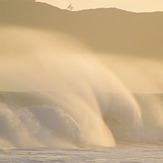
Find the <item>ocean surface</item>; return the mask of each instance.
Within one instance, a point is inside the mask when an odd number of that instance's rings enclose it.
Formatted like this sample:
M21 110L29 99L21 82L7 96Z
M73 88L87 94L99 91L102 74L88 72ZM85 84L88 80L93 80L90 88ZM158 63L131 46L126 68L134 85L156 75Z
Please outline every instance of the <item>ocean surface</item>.
M109 148L91 148L85 149L87 148L80 149L82 148L76 149L57 149L59 148L53 149L43 148L23 149L1 150L0 153L0 162L9 163L27 163L44 162L49 163L47 162L64 163L148 163L162 163L163 161L163 146L157 145L143 144L135 144L121 143L123 144L119 144L115 147Z

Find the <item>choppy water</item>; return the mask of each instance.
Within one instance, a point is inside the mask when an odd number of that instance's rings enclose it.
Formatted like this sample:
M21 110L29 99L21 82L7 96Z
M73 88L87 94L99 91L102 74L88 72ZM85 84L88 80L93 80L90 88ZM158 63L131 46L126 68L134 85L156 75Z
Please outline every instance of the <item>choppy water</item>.
M163 162L163 146L144 144L145 145L135 144L130 144L124 143L126 144L118 144L116 147L112 148L101 148L79 149L46 149L42 148L32 149L14 149L10 150L0 151L0 162L13 163L27 163L42 162L46 162L46 163L50 162L63 163L61 162L68 163L121 163L159 163Z

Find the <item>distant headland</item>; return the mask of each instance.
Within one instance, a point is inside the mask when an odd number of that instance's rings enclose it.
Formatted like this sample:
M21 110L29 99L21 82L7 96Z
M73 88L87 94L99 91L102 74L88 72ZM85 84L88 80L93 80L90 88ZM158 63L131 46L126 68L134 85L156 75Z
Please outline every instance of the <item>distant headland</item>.
M38 2L34 0L0 0L0 26L4 25L13 26L20 26L46 30L47 31L58 31L72 36L80 40L89 46L93 50L104 53L125 54L145 56L151 57L155 55L158 59L163 58L163 48L162 44L163 36L163 21L161 21L163 18L163 12L145 13L134 13L121 10L114 8L102 9L93 9L89 10L77 11L63 10L45 3Z

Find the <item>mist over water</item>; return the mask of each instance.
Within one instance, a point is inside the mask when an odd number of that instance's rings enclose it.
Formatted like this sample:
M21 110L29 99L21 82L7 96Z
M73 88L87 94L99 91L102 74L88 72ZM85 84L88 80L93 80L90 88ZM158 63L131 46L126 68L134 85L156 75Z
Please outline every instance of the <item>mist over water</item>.
M44 147L81 147L104 146L115 146L117 142L126 141L131 142L154 143L161 144L163 139L163 119L162 96L148 93L153 91L162 90L161 66L161 61L147 59L147 65L157 67L151 72L142 71L140 61L144 61L144 58L139 58L135 56L129 58L126 56L116 57L112 54L98 54L92 51L85 45L71 37L63 34L36 30L33 29L1 27L0 32L0 80L1 78L0 89L0 148ZM153 80L152 74L158 73ZM150 81L146 84L139 81ZM135 92L141 92L141 94L132 94Z

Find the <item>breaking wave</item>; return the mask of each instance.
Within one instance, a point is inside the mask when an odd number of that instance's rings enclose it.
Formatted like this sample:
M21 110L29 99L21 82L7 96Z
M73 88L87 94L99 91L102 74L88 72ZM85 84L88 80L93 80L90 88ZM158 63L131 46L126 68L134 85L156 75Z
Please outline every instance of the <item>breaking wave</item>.
M0 42L2 46L0 48L0 90L0 148L49 147L81 147L104 146L115 146L117 142L126 141L130 142L161 143L163 139L163 113L161 95L151 94L132 94L125 86L118 76L111 69L108 65L103 63L100 57L89 51L88 48L82 45L68 36L55 33L51 35L42 31L37 31L30 29L22 29L1 28Z

